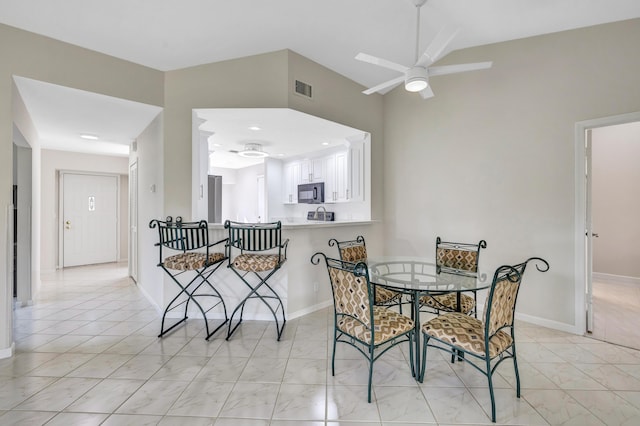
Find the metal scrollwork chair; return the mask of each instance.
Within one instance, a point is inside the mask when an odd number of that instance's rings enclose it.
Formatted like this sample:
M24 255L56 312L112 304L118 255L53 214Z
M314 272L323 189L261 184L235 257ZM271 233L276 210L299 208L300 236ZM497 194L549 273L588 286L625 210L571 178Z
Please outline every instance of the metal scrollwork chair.
M207 340L228 321L225 302L221 295L208 279L222 264L227 257L226 252L211 252L214 246L226 243L227 239L222 240L209 244L208 224L204 220L197 222L183 222L182 218L178 216L175 220L170 215L165 221L157 220L150 220L149 228L158 228L159 242L154 245L159 246L159 265L179 287L180 291L168 304L163 314L159 337L163 336L170 331L187 320L189 304L193 303L199 310L204 320ZM225 320L210 332L208 314L215 307L221 307ZM184 313L182 319L165 329L165 323L169 312L177 309L184 304ZM163 250L176 253L163 258ZM189 272L194 272L195 276L189 280ZM184 280L177 279L186 273Z
M408 342L410 351L410 362L413 366L413 345L414 321L410 318L385 307L374 305L373 286L370 281L368 267L364 262L350 262L329 258L323 253L315 253L311 258L312 264L318 265L323 258L326 264L331 284L334 303L334 331L332 361L332 375L335 376L335 363L336 345L340 342L345 343L357 349L369 362L368 391L368 402L371 402L371 393L373 369L374 362L387 351L393 347L404 342Z
M501 362L509 358L513 359L516 382L516 395L520 398L520 382L517 361L514 328L514 316L517 297L527 263L535 260L538 271L545 272L550 268L548 262L538 257L532 257L521 263L513 266L505 265L498 268L495 272L489 294L486 300L482 321L465 314L457 312L446 313L426 322L421 326L424 338L421 370L419 380L424 381L427 347L432 347L447 351L456 351L470 356L465 358L468 363L487 377L491 401L491 420L496 422L495 401L492 377L495 370Z
M227 339L228 340L243 320L243 315L246 302L251 299L259 299L266 305L273 315L276 327L277 338L279 342L286 322L284 306L281 298L268 281L282 266L287 258L287 249L289 240L282 241L281 230L281 222L265 223L240 223L227 220L223 226L229 231L229 261L228 266L242 281L250 290L246 297L236 306L230 318ZM233 326L234 318L239 311L239 318L237 324ZM234 250L239 253L232 259ZM252 274L258 279L248 279Z
M337 246L340 258L340 260L354 263L367 261L367 251L364 236L357 236L355 240L338 241L334 238L330 239L328 243L330 247ZM402 312L402 298L403 294L374 284L374 304L380 306L398 306L401 314Z
M444 272L462 275L477 276L480 250L487 247L486 240L481 240L478 244L448 242L442 241L440 237L436 238L436 267L437 273ZM443 312L461 312L467 314L473 313L477 319L476 306L476 292L473 292L473 297L469 295L459 292L449 293L433 295L423 295L420 299L421 307L425 307L437 313Z

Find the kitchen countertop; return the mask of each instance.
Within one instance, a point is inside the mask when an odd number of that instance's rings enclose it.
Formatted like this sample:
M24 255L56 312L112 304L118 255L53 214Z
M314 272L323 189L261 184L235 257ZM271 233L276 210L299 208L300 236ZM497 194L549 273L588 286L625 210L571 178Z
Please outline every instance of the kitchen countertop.
M302 229L307 228L330 227L368 225L380 222L379 220L357 220L335 221L318 221L302 219L297 219L290 221L282 221L282 229ZM224 224L209 224L209 229L224 229Z

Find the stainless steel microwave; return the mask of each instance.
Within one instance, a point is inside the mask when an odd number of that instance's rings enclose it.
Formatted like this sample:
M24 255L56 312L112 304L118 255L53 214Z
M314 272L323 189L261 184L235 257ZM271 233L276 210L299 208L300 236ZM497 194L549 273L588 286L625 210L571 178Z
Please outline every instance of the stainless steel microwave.
M324 182L318 182L314 183L304 184L298 185L298 203L319 204L324 202Z

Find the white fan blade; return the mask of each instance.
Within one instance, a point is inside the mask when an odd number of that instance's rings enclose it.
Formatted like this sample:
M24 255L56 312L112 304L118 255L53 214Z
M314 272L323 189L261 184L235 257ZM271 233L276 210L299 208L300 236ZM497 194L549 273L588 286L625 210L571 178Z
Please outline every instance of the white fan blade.
M427 67L439 59L447 47L456 36L458 35L459 29L449 26L444 26L438 33L415 64L419 66Z
M357 60L377 65L386 68L390 69L404 73L408 70L408 67L392 62L387 60L363 53L359 53L355 58Z
M450 74L471 71L485 69L492 67L492 62L487 62L472 63L442 66L431 67L427 69L429 77Z
M380 84L363 91L362 93L368 95L388 88L392 88L396 86L405 80L405 75L398 77Z
M432 92L431 86L426 86L428 87L419 92L421 96L423 99L427 99L433 97L434 95L433 90Z

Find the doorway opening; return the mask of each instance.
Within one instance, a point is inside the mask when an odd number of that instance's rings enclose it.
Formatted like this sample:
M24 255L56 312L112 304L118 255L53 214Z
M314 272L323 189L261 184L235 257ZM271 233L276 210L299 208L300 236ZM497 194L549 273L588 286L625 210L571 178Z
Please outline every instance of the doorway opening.
M632 326L640 317L640 268L637 261L628 261L628 255L636 259L637 242L640 237L640 225L635 225L635 218L640 211L640 195L636 196L633 174L640 175L635 164L640 156L640 112L576 123L576 322L577 330L597 339L626 346L633 346L632 341L640 342L640 331L634 339Z

